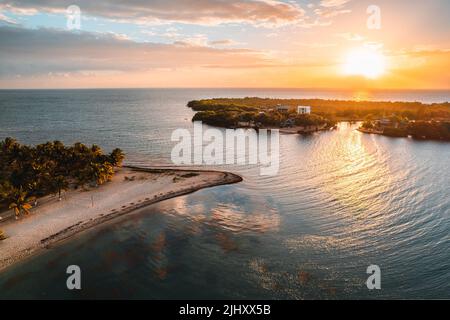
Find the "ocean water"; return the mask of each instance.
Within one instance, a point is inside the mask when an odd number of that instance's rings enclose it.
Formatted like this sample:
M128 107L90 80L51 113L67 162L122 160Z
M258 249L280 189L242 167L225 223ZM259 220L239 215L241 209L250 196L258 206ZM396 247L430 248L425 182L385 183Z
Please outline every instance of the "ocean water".
M242 183L211 188L150 206L86 232L0 273L0 298L80 298L221 299L311 299L450 298L450 143L397 139L359 133L354 125L342 123L337 130L308 136L282 135L280 142L280 172L274 176L260 176L258 166L226 166L218 168L238 173L245 179ZM171 134L177 127L192 130L192 111L185 106L189 100L212 97L241 97L250 96L283 97L360 98L376 100L400 100L434 102L450 101L450 93L441 91L399 91L364 93L300 90L159 89L121 90L54 90L0 91L0 140L10 135L24 143L33 144L55 139L68 143L79 141L97 144L108 151L117 146L127 151L127 164L147 166L170 164ZM80 265L82 272L82 291L69 291L66 287L66 267L72 264ZM374 263L381 268L382 290L368 290L366 268Z

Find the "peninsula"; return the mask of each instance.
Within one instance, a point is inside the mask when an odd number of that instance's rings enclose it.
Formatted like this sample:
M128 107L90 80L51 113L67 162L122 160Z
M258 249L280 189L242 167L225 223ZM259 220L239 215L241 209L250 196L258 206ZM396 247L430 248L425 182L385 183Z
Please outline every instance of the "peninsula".
M104 155L97 146L89 148L80 144L68 148L57 141L34 147L22 146L12 139L7 139L0 143L0 152L2 180L0 186L0 270L21 260L77 233L123 215L128 214L138 209L160 201L194 192L200 189L226 184L236 183L243 180L240 176L227 172L194 170L190 169L119 167L124 155L118 149L110 155ZM88 165L75 166L80 160L72 163L70 173L63 170L62 163L67 163L73 155L74 148L78 148L85 157L91 157ZM93 159L101 159L108 170L101 170L89 177L88 172L100 164ZM45 147L47 151L46 167L38 166L43 160L42 156L36 157L36 151ZM108 159L115 155L120 160L112 165ZM48 175L53 172L60 172L56 178ZM82 182L75 178L79 174L83 177ZM33 179L29 172L39 173ZM56 154L65 160L59 163ZM44 184L35 178L47 179ZM52 172L45 172L48 167L52 168ZM23 157L26 152L30 152L28 157ZM75 168L87 174L82 175ZM91 150L96 150L94 158ZM101 172L108 172L105 177ZM55 148L62 152L56 153ZM26 167L32 171L25 171Z

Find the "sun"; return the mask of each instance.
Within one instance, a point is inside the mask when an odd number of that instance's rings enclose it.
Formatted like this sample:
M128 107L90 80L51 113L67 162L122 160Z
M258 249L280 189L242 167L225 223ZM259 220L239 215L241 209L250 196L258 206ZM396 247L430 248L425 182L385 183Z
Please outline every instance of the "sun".
M363 76L370 79L374 79L379 77L385 73L386 69L386 64L384 55L380 52L375 49L363 47L354 49L347 54L344 62L342 66L342 70L345 75L354 75Z

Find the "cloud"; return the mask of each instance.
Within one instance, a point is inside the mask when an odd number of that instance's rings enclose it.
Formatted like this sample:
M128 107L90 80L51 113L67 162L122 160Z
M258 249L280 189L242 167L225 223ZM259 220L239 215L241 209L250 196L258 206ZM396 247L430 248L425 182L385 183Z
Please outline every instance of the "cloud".
M299 43L295 43L299 46L311 48L326 48L338 46L336 44L332 43L319 43L315 42L311 43L297 42Z
M302 28L325 27L329 26L332 24L332 20L328 19L322 19L322 17L318 16L306 16L304 20L300 23L296 25Z
M175 27L170 27L165 30L165 32L161 35L168 38L175 39L181 37L182 35L179 31L179 29Z
M188 41L169 44L151 43L140 43L124 38L120 35L109 33L70 32L53 29L28 29L10 26L0 26L0 41L2 49L0 53L0 76L5 78L17 75L39 75L53 73L71 73L82 72L87 73L110 72L146 71L158 68L189 68L198 67L235 68L250 68L256 66L270 66L274 64L268 57L257 51L245 49L221 49L204 46L199 43L193 43ZM201 42L203 38L199 36L197 40Z
M13 5L10 3L12 1L2 1L2 3L0 3L0 11L7 11L17 15L24 15L28 16L37 14L39 12L35 8L27 6L26 7L22 7Z
M231 39L221 39L219 40L214 40L209 42L208 44L212 46L229 46L238 45L239 43Z
M349 13L352 11L348 9L344 9L344 6L350 1L348 0L323 0L319 3L320 7L321 8L318 8L314 9L314 13L321 18L331 18L344 14Z
M288 3L277 0L181 0L177 1L157 0L148 1L142 0L129 0L125 1L105 0L101 1L79 0L75 3L80 7L82 14L127 22L144 24L177 22L182 23L208 25L216 25L226 23L246 23L263 26L279 26L298 22L304 15L304 10L298 5L294 3ZM69 5L74 4L73 0L43 0L39 1L27 0L4 0L0 7L9 11L15 11L18 15L21 11L26 14L36 12L63 13Z
M150 30L141 30L140 33L145 35L148 36L155 36L158 34L154 31Z
M321 8L319 9L315 9L314 12L316 15L322 18L332 18L342 14L350 13L352 11L348 9L331 9L327 8L325 9Z
M359 42L365 40L365 37L359 34L347 32L345 33L340 33L335 35L346 40L351 41Z
M17 24L17 21L5 15L0 11L0 22L2 22L10 24Z
M179 40L175 42L177 44L189 46L195 46L204 47L208 46L208 39L206 35L202 34L196 34L196 35L184 37L182 40Z
M350 1L351 0L323 0L320 2L320 6L329 8L330 7L339 7L344 5Z

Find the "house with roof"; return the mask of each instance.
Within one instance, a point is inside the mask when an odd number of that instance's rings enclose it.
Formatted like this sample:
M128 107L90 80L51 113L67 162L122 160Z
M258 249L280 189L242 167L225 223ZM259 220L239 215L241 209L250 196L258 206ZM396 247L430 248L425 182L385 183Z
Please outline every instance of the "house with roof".
M287 113L289 112L290 107L286 105L277 105L277 110L278 112Z

